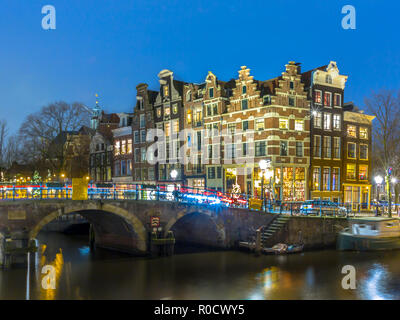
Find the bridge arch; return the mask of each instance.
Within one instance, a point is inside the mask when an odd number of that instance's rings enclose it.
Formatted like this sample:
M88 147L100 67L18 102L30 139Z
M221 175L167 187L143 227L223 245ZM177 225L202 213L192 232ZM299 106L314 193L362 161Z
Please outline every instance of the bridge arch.
M135 233L137 237L137 250L143 252L147 252L147 237L148 237L146 229L142 222L132 213L121 207L110 204L88 202L86 201L78 201L80 202L68 203L47 214L35 224L29 233L29 239L35 239L43 227L50 222L58 217L74 213L93 213L93 218L96 213L95 212L111 213L126 221Z
M183 239L180 239L183 235L185 242L190 242L217 247L226 247L226 233L224 224L218 222L215 216L213 216L211 211L193 209L195 210L177 212L177 214L169 220L165 227L165 235L169 231L173 231L178 241Z

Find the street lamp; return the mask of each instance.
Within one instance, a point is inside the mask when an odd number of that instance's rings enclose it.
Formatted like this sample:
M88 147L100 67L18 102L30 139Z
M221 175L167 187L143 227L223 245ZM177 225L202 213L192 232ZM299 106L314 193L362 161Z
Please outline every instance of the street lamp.
M171 179L172 178L174 181L176 179L178 175L178 171L174 169L170 172Z
M261 170L261 174L260 172L261 178L261 185L262 207L264 207L265 209L264 202L265 197L264 186L264 172L267 168L269 163L265 160L260 160L259 162L259 166Z
M382 184L383 180L382 176L379 175L374 178L374 179L377 186L376 185L377 199L379 202L379 186Z

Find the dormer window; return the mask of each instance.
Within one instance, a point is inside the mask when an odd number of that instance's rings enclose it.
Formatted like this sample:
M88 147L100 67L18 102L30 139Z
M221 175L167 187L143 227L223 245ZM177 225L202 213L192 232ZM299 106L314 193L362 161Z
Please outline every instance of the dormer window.
M327 74L329 75L326 75L326 83L331 84L332 84L332 79L331 75Z
M242 94L246 94L247 92L247 86L245 85L243 86L242 87Z
M213 98L214 96L214 88L209 88L209 98Z
M143 109L144 104L143 103L143 99L140 99L138 100L139 104L139 110L143 110L144 108Z
M269 96L264 96L263 101L264 101L264 105L268 105L271 104L271 97Z

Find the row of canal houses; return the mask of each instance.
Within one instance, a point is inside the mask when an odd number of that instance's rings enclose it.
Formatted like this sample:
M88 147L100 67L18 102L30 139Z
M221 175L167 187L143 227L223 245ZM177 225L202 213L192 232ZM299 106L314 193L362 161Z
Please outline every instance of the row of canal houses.
M255 80L246 66L240 68L237 79L222 81L209 71L204 82L199 84L176 80L172 71L162 70L159 74L159 91L149 90L146 83L137 84L136 104L132 113L105 114L96 103L91 127L97 131L91 142L90 174L94 182L106 182L153 185L158 184L173 184L260 196L262 174L259 165L260 160L268 160L270 165L268 178L264 180L267 198L284 201L302 201L308 199L322 199L353 204L354 208L369 209L371 190L370 176L371 168L371 133L373 116L366 115L351 103L344 103L344 92L347 76L340 74L335 62L303 73L299 64L291 61L279 77L268 80ZM161 131L165 135L156 135Z

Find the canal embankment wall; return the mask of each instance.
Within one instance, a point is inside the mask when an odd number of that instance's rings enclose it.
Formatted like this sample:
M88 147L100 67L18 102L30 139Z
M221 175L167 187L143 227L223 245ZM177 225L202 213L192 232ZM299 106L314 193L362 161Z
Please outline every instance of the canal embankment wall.
M300 242L304 243L304 250L312 250L330 248L335 248L338 233L344 228L348 226L348 220L345 218L323 217L315 217L293 216L263 244L269 248L278 243L294 244Z

